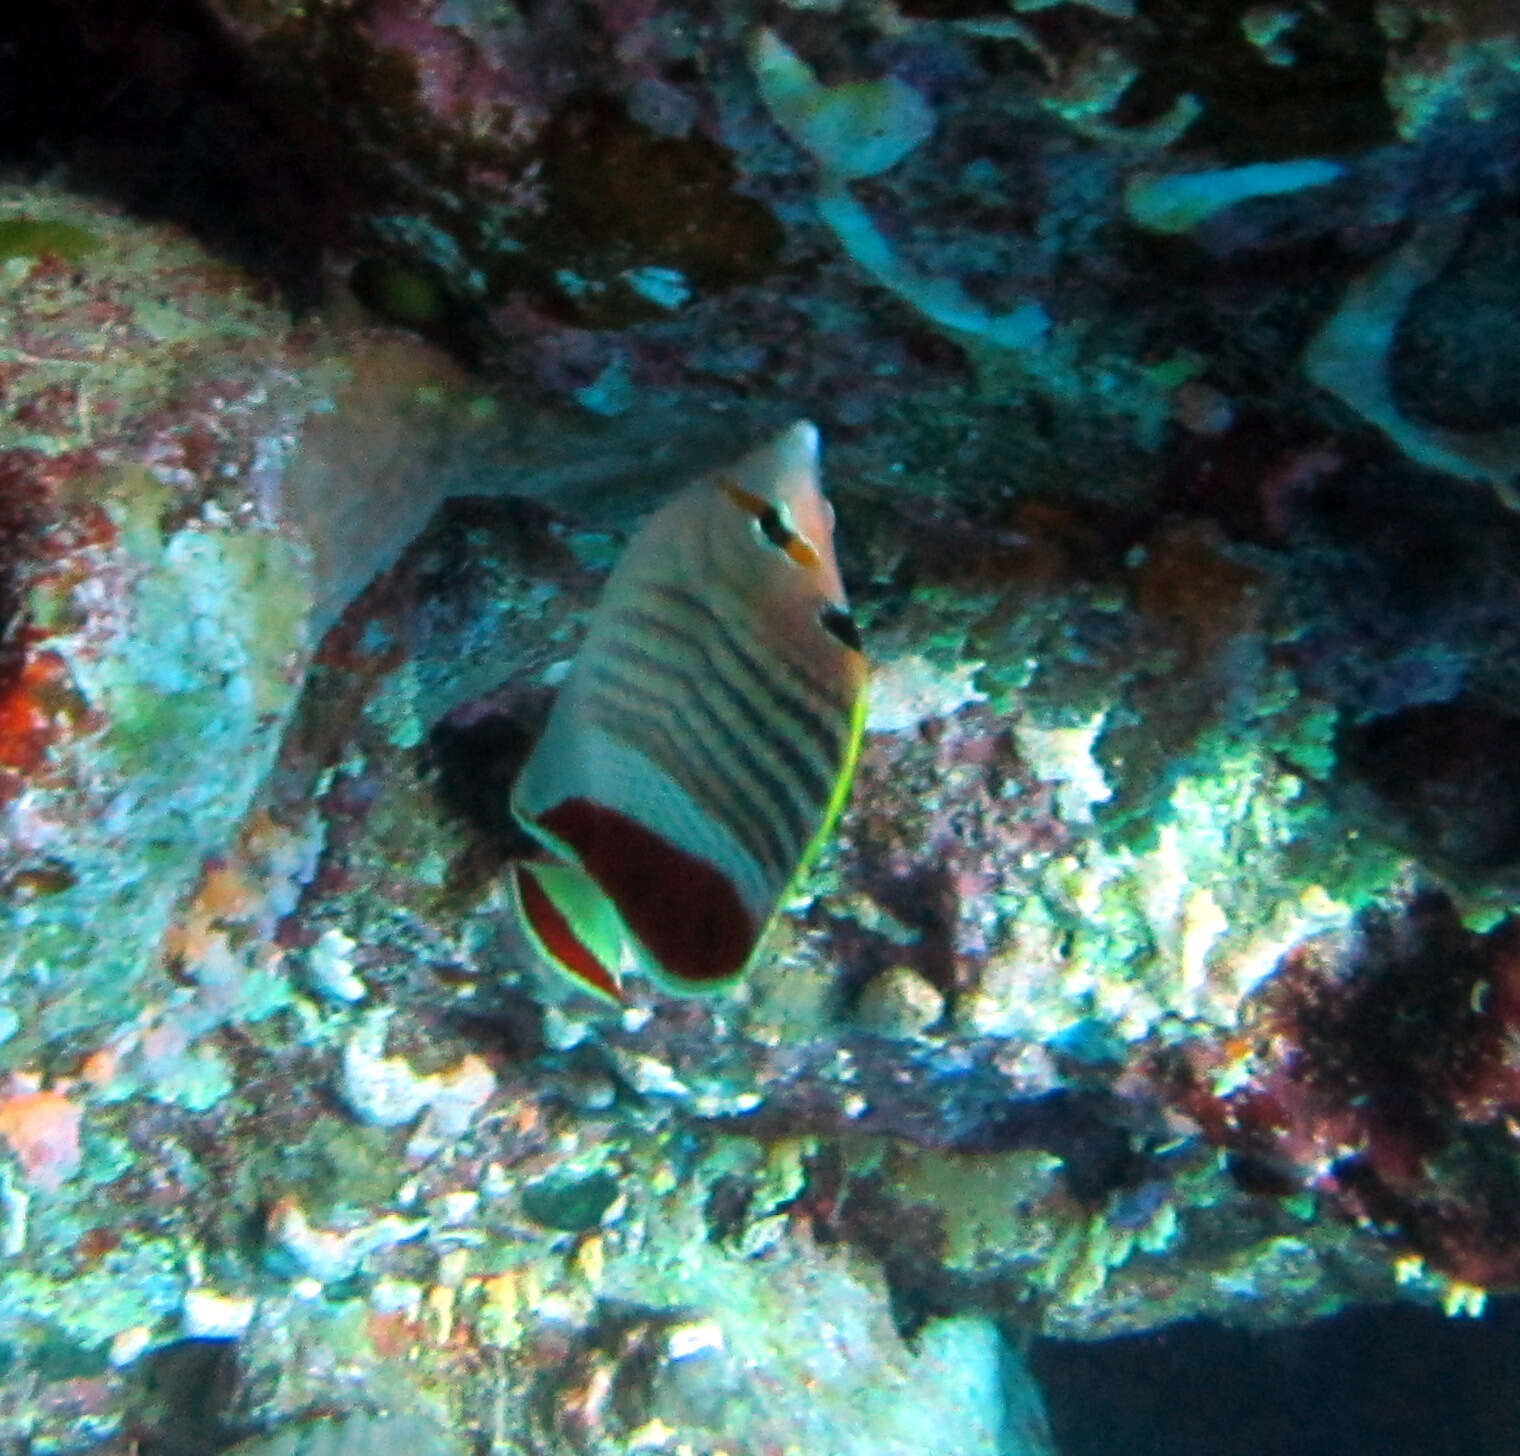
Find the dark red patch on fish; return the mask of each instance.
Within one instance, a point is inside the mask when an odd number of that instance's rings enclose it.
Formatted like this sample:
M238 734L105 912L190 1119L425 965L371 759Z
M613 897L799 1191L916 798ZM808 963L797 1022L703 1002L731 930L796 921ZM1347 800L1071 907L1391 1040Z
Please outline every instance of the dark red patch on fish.
M525 918L544 947L565 969L602 994L620 1002L624 999L618 982L575 934L569 923L533 876L520 865L514 865L514 872L518 894Z
M564 800L539 818L544 829L575 850L581 864L615 904L627 928L669 976L698 985L722 982L740 972L754 950L759 931L731 882L713 865L675 846L629 816L581 797Z

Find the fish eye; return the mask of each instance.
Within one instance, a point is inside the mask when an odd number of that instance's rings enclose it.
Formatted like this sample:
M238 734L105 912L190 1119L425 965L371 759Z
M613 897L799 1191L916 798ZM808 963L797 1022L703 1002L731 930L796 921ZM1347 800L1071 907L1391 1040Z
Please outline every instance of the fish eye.
M720 488L732 503L751 516L760 535L771 545L780 550L798 565L815 570L820 564L818 554L814 547L793 528L786 503L772 503L757 495L744 489L732 480L724 479L719 482Z
M797 533L791 529L782 513L782 509L774 505L769 505L755 517L756 523L761 533L771 544L784 551L788 551L794 542L798 540Z
M820 611L819 620L824 629L844 646L856 652L864 651L858 627L848 610L833 606L827 606Z

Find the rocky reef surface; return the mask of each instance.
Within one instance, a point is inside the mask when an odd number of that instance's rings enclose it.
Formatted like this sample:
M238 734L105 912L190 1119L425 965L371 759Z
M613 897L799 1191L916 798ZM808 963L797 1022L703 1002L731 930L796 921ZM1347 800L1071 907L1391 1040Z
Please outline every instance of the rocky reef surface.
M795 0L784 3L64 3L9 19L0 55L0 810L0 1441L26 1452L954 1453L1035 1456L1054 1449L1022 1347L1159 1329L1198 1316L1256 1329L1400 1299L1470 1316L1520 1279L1520 334L1520 26L1507 6L1473 0L1318 6ZM513 928L501 876L520 843L506 799L625 536L669 489L799 416L820 424L843 571L873 666L867 735L849 809L746 981L719 999L673 1000L645 990L611 1013L542 980Z

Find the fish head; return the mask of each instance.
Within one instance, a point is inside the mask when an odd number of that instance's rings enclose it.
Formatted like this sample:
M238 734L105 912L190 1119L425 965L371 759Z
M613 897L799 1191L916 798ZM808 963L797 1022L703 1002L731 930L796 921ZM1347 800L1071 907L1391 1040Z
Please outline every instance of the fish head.
M749 518L746 528L762 544L775 548L808 573L814 591L832 606L844 610L846 598L833 547L835 513L821 486L819 429L809 421L799 421L755 449L718 477L718 488Z

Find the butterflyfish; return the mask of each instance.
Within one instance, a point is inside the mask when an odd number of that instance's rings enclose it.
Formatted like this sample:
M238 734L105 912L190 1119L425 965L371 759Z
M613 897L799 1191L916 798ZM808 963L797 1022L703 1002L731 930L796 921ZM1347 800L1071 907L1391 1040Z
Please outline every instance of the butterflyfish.
M637 969L668 991L696 993L727 987L748 967L786 892L810 863L844 804L863 729L866 665L833 550L834 512L821 490L818 429L800 421L731 467L679 490L637 530L609 578L542 734L513 787L511 810L542 853L513 863L512 886L518 916L536 953L588 991L621 1002L625 972Z

